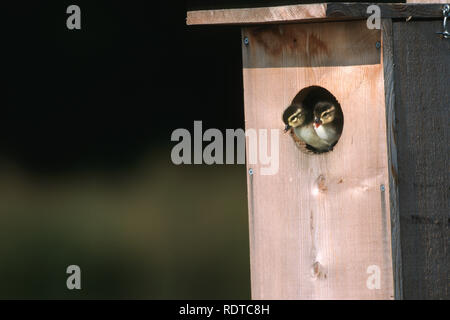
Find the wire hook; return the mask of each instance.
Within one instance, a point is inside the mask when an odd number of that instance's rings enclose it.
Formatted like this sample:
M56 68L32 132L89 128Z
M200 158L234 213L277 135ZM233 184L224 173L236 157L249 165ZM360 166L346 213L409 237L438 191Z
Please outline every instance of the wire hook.
M441 32L437 32L435 33L442 35L439 37L443 38L447 38L446 39L450 38L450 33L447 29L447 19L449 18L450 14L450 6L447 4L443 6L442 11L444 17L443 22L443 31Z

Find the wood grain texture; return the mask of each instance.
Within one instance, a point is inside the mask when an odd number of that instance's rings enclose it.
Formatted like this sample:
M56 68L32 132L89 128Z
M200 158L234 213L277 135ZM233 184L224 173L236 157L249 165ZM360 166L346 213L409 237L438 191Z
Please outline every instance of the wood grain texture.
M395 107L394 72L393 53L394 47L392 29L392 19L382 19L383 56L385 97L386 115L387 138L388 154L388 162L390 198L390 208L392 248L393 273L394 281L394 296L396 300L403 299L401 247L399 202L398 187L397 140Z
M448 0L408 0L405 2L410 3L435 3L433 4L438 3L448 3Z
M293 24L262 26L250 28L244 37L248 39L248 46L251 50L245 51L249 54L243 55L243 64L244 68L303 67L357 65L380 64L380 50L375 50L376 42L381 40L380 31L369 32L365 30L359 30L362 22L356 21L351 22L338 22L331 24L337 28L329 28L330 24L324 23L305 25L302 29ZM266 50L269 54L265 55L264 59L258 59L258 53ZM351 43L345 40L351 33L352 37ZM339 43L331 39L339 39L344 41ZM333 41L334 46L329 46L329 41ZM324 34L328 35L322 38Z
M405 299L449 299L448 289L449 273L449 194L450 182L449 157L450 41L441 39L434 33L442 28L442 21L416 21L411 23L397 22L393 23L395 75L395 113L397 118L398 141L397 139L398 154L400 218L400 230L402 249L403 294Z
M394 4L383 4L379 3L377 4L380 8L382 18L407 18L411 17L416 18L437 18L442 17L442 5L438 4L406 4L402 3ZM357 17L364 18L368 17L372 14L367 12L367 7L373 4L371 3L329 3L327 6L327 17L336 17L334 18L343 17Z
M322 4L312 4L251 8L205 10L187 11L187 25L216 24L232 24L243 25L252 24L285 23L301 22L317 20L349 20L366 18L371 15L367 13L367 7L374 3L324 3ZM406 18L410 17L419 18L435 18L442 17L442 4L377 4L381 10L381 16L384 18Z
M393 299L393 288L388 167L386 139L386 123L383 67L381 63L368 65L319 66L307 67L307 62L302 62L300 67L243 67L246 129L282 129L281 113L302 88L313 85L322 86L334 94L339 101L344 113L344 131L333 152L319 155L308 155L300 152L289 135L280 134L280 146L279 171L277 175L265 176L260 174L261 165L247 166L255 171L248 179L252 294L253 299ZM339 46L347 46L350 60L352 40L360 37L354 33L366 33L367 39L372 39L371 33L380 31L366 29L365 21L353 22L353 31L344 31L338 39L332 34L334 29L350 30L342 23L326 23L327 29L315 24L289 26L310 37L315 36L323 40L329 51L333 51ZM251 41L249 46L243 46L243 56L250 66L255 64L248 60L257 59L270 62L272 53L263 46L253 46ZM381 289L367 288L368 266L377 265L381 272ZM288 61L295 52L289 49L290 43L280 41L282 61ZM262 38L272 39L277 36L269 29L258 31ZM310 62L321 52L305 48ZM250 37L254 30L250 27L243 29L243 37ZM381 184L386 186L386 192L379 191ZM372 42L374 52L381 54L381 49L376 49Z
M210 10L188 11L187 16L187 25L208 24L241 24L264 23L272 23L289 21L293 22L301 20L325 17L326 13L326 4L312 4L308 5L295 5L271 7L232 9Z

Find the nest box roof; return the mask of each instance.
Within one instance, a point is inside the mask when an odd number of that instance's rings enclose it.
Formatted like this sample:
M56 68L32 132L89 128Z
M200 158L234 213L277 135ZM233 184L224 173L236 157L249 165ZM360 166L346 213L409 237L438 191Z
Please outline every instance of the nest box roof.
M374 3L320 3L316 4L299 4L280 6L249 8L241 8L187 11L187 25L207 25L211 24L224 25L239 25L258 24L277 23L300 22L320 20L341 20L364 19L368 17L373 13L366 12L368 7ZM377 3L381 10L381 18L442 18L442 4L406 3L389 4L385 3Z

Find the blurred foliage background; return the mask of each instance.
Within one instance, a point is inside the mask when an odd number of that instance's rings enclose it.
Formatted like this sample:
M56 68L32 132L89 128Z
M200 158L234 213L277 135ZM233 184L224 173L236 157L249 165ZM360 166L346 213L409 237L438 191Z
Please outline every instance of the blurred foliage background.
M86 171L52 178L31 176L3 163L0 175L0 257L0 298L76 298L227 299L249 298L248 231L246 205L245 169L232 166L211 167L191 166L174 166L165 159L150 156L142 166L126 172L102 174ZM69 264L79 265L82 273L82 290L67 291L65 270Z

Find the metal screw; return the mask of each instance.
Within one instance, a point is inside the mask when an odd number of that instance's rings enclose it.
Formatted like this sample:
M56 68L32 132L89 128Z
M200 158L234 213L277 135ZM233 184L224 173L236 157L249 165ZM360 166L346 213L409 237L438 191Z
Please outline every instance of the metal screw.
M385 185L383 184L380 186L380 189L383 193L385 190Z
M248 37L244 37L244 44L247 45L249 44L249 40Z
M381 44L378 40L376 43L376 47L377 49L381 48Z
M253 170L251 167L248 171L249 175L253 175Z

